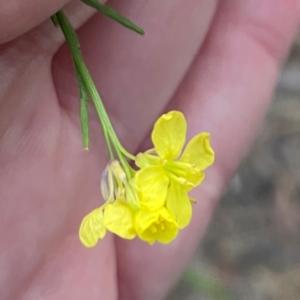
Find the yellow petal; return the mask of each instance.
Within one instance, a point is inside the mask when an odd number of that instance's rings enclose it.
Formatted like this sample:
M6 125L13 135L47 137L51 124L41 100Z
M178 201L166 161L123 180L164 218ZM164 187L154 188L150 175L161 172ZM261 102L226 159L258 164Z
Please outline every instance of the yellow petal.
M201 183L205 176L203 172L198 168L194 166L189 163L180 161L168 161L164 164L164 168L167 173L167 174L171 179L177 181L179 184L187 186L186 187L188 191Z
M186 190L184 186L181 185L176 182L172 181L169 188L166 202L166 206L167 208L174 216L180 229L183 228L188 225L191 219L192 214L192 210L191 203Z
M178 226L174 218L168 211L165 207L164 207L156 211L150 211L145 209L141 209L135 216L135 227L138 235L142 240L146 241L150 244L152 244L156 241L166 244L170 242L175 239L178 233Z
M136 231L139 237L143 240L148 242L152 245L155 241L155 238L153 234L150 228L153 223L158 219L158 216L156 212L152 212L146 209L142 209L136 213L134 222ZM149 229L150 229L150 230L146 230Z
M134 178L133 178L126 184L125 188L126 198L126 202L129 206L134 212L138 210L140 207L139 199L138 196L134 182Z
M161 243L166 244L170 243L172 240L176 238L179 230L179 228L174 218L166 208L164 208L160 210L160 216L163 220L165 229L158 230L157 234L156 235L156 240Z
M169 178L165 173L162 166L151 166L140 170L136 173L135 180L135 184L137 188L139 195L141 204L145 205L149 210L155 210L163 206L164 206L166 199L167 191L169 183Z
M189 163L194 167L198 168L200 170L204 170L214 162L214 152L211 147L210 144L210 134L205 132L200 134L193 137L186 147L180 159L181 162L184 162Z
M87 247L93 247L97 244L98 240L103 238L104 237L106 233L106 229L104 225L103 224L103 208L101 207L94 210L85 217L82 222L79 231L79 236L82 243Z
M188 186L188 190L190 190L195 187L199 185L204 179L205 178L205 174L201 171L193 169L189 169L185 175L186 185Z
M136 165L141 169L147 167L151 165L156 165L160 163L161 159L156 155L151 154L147 153L149 152L153 149L151 149L144 153L141 153L137 154L135 161Z
M127 204L117 199L114 203L106 205L104 213L104 218L103 222L108 230L125 239L133 239L136 235L133 223L134 214Z
M146 154L142 153L140 153L136 155L135 164L140 168L144 168L151 165L150 164L150 163L147 158Z
M157 153L161 158L166 159L173 159L177 158L180 154L182 150L183 146L185 142L187 124L184 116L181 112L177 111L173 111L162 115L156 122L153 129L152 134L152 141L155 147Z

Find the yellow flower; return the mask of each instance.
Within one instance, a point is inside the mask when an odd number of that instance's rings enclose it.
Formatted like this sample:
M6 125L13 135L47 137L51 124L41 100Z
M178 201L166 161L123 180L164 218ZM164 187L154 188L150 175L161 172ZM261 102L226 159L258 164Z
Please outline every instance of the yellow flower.
M133 222L134 213L126 203L120 200L117 200L112 203L107 204L105 208L104 214L103 223L108 230L125 239L133 239L136 235Z
M84 218L81 224L79 231L79 237L82 243L87 247L93 247L97 244L98 240L103 238L104 237L106 233L106 229L103 223L103 207L100 207L95 209Z
M79 232L79 237L82 243L87 247L93 247L97 244L98 240L103 238L108 230L125 239L133 239L136 235L133 222L134 214L139 208L139 202L136 194L135 187L132 182L133 178L129 180L118 161L111 161L108 165L103 174L101 181L101 192L103 197L106 202L100 207L94 210L84 218L81 224Z
M151 211L143 208L136 213L135 218L135 228L138 235L142 240L147 241L150 245L157 241L161 243L166 244L170 242L175 239L178 233L178 226L174 218L168 211L165 207L163 207L156 211Z
M170 212L174 215L179 227L183 228L190 222L191 216L191 202L187 194L190 190L201 183L204 178L204 170L214 162L214 153L210 145L210 134L205 132L194 136L182 152L186 137L187 126L185 118L181 112L176 111L172 111L161 116L155 124L152 133L152 141L155 147L143 153L138 154L136 161L137 166L141 168L136 174L135 183L141 199L141 203L146 206L151 210L154 210L165 205Z
M135 178L135 183L141 204L145 206L151 210L156 210L162 207L165 203L168 190L169 183L169 179L163 169L160 165L150 165L137 172Z
M214 153L209 143L210 135L205 132L194 136L184 149L187 125L183 114L177 111L171 111L158 119L154 126L152 137L154 148L139 154L136 158L136 165L141 168L136 172L128 166L124 169L124 160L122 165L116 160L111 161L104 172L101 182L101 190L105 203L100 207L94 210L83 219L79 232L80 241L87 247L94 247L105 235L107 230L125 239L132 239L136 236L152 245L156 241L166 244L176 238L179 230L189 224L192 214L192 204L193 200L189 198L188 193L191 189L200 184L204 178L204 170L214 162Z

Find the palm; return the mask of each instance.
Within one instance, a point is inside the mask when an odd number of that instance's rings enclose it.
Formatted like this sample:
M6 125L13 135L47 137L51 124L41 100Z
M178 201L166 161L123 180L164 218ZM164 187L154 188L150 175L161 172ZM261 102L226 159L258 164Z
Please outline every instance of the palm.
M263 41L244 33L251 22L235 35L221 26L232 19L230 12L234 6L245 16L252 16L255 12L249 12L235 4L221 4L210 33L191 70L189 68L203 40L215 9L215 1L190 0L186 1L147 2L133 10L118 2L121 10L138 21L148 32L147 38L141 38L115 24L100 17L93 18L79 32L84 54L96 83L104 99L121 140L128 149L134 152L144 139L155 119L173 97L173 107L178 107L187 115L191 133L207 130L211 132L217 156L216 166L212 168L196 198L201 194L192 225L183 232L178 240L168 246L149 246L138 241L125 242L108 235L96 248L87 250L78 241L77 230L83 216L100 203L99 179L108 159L96 118L92 115L92 141L89 153L82 150L78 113L78 94L68 50L64 47L54 54L63 40L49 22L13 41L1 46L1 73L6 75L0 87L0 166L0 182L1 262L5 270L0 286L2 299L115 299L118 291L121 299L157 299L164 294L196 246L209 220L214 205L228 176L234 169L246 151L264 111L274 83L276 63L284 51L281 41L272 42L272 37L264 27L264 23L278 31L276 16L265 21L263 15L261 29L266 31ZM280 29L285 37L285 48L291 38L298 19L294 8L286 11L286 28ZM222 41L222 52L218 49L219 40L224 33L251 51L244 54ZM247 60L245 74L241 77L236 69ZM234 130L236 139L233 143L223 142ZM252 79L262 70L266 70L262 80ZM267 53L258 41L271 46L271 52ZM274 0L265 2L264 6L271 10ZM236 92L236 86L244 86L244 90ZM162 280L166 281L163 286L156 285ZM245 110L240 101L249 107Z

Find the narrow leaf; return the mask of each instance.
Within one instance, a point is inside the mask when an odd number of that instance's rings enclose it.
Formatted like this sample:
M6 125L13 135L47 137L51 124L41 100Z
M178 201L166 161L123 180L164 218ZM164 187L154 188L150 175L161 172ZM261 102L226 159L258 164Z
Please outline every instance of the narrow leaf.
M134 31L139 34L144 35L145 31L141 28L133 23L133 22L119 14L119 13L110 7L100 3L96 0L82 0L84 3L93 8L94 8L102 13L106 16L116 21L122 25Z
M78 71L77 67L75 67L76 71L76 75L79 87L80 93L80 111L81 127L83 143L84 150L88 150L89 146L89 119L88 104L89 96L87 92L83 81L79 71Z
M55 27L58 27L59 25L59 23L56 15L57 14L53 15L52 14L51 19Z

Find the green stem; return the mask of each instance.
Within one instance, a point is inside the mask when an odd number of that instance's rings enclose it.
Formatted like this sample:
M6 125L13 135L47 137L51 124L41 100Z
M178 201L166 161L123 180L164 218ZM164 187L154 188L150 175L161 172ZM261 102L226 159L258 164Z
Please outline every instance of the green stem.
M97 0L80 0L89 6L99 11L106 16L114 20L124 26L134 31L139 34L144 35L145 31L141 28L128 19L121 15L116 11L112 8L103 4L102 4Z
M123 147L118 138L114 130L112 129L111 131L109 128L110 137L118 147L123 155L124 155L128 158L132 160L135 160L135 156L130 153Z
M82 82L86 91L91 98L95 107L98 116L102 126L104 136L108 149L111 160L114 158L113 151L111 146L111 142L113 144L116 152L128 176L132 174L132 169L128 163L124 156L125 156L133 160L136 158L123 148L114 130L100 96L92 79L85 63L82 56L79 43L78 38L76 33L63 11L59 11L56 15L57 20L62 30L68 45L71 51L76 70L80 75L79 77Z
M55 27L58 27L59 25L56 15L52 15L51 18L52 21Z
M87 150L88 150L89 146L89 117L88 104L89 96L87 92L80 74L78 70L76 68L76 75L79 87L80 93L80 113L81 127L83 144L83 148Z
M85 64L82 56L80 50L79 42L75 31L68 20L62 10L56 13L57 19L65 37L67 43L71 51L76 70L77 70L80 75L84 85L93 102L98 116L102 126L104 136L109 152L110 158L113 159L113 155L109 138L109 134L107 130L110 124L108 124L103 116L107 115L102 101L93 81Z

